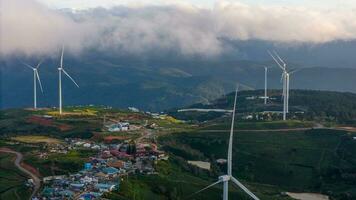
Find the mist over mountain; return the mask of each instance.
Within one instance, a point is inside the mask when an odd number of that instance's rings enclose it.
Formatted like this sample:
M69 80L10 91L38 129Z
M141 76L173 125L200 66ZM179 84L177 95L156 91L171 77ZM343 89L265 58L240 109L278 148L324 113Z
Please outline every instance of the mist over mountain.
M80 85L79 89L65 77L63 83L64 105L96 104L109 105L117 107L124 107L133 106L143 109L157 111L199 102L207 103L211 100L219 97L233 90L237 82L241 84L243 89L253 89L264 88L264 71L263 66L273 66L269 71L269 88L281 88L280 78L281 70L267 57L263 55L263 51L258 49L254 52L249 48L246 52L241 51L234 57L228 54L224 57L211 59L198 57L192 58L177 56L168 53L164 56L156 55L141 57L118 56L94 52L79 56L64 55L64 67ZM295 59L291 64L291 68L307 67L291 76L291 88L298 89L345 91L356 92L356 68L345 68L346 65L336 65L332 68L321 65L303 64L318 61ZM1 62L1 108L16 107L30 107L32 103L33 80L32 71L21 64L21 61L35 65L39 60L38 58L23 60L18 57ZM39 94L39 105L44 106L58 106L58 71L59 59L46 59L39 70L44 88L44 94ZM287 56L291 55L290 51L283 51ZM254 61L242 59L256 57ZM303 54L298 56L302 58Z
M76 79L80 86L79 90L68 80L64 78L63 89L64 105L93 104L102 104L120 107L134 106L142 109L159 110L201 102L206 103L232 90L238 81L246 89L263 88L263 66L270 66L269 88L281 88L280 77L281 73L267 53L267 50L277 50L288 64L289 68L306 68L291 76L291 88L356 92L356 55L356 25L349 22L356 14L349 10L322 10L289 6L259 6L238 2L221 1L211 8L202 8L190 5L166 5L118 6L110 8L95 8L77 11L71 9L55 10L33 0L3 0L0 37L1 108L18 107L28 107L32 105L32 71L20 64L24 62L33 65L44 59L40 72L44 88L44 94L39 94L39 105L44 106L56 106L58 101L58 69L61 45L65 47L64 68Z

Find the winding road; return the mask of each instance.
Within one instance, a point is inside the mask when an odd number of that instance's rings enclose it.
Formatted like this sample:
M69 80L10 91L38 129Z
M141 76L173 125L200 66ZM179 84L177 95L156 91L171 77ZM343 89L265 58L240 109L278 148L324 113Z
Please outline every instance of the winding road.
M21 153L8 149L0 149L0 152L7 153L15 154L16 156L16 158L14 162L15 166L21 171L26 174L30 177L31 177L34 183L34 188L32 193L29 199L31 200L36 194L40 188L41 186L41 181L39 177L38 177L34 174L23 167L21 165L21 161L22 163L23 156Z

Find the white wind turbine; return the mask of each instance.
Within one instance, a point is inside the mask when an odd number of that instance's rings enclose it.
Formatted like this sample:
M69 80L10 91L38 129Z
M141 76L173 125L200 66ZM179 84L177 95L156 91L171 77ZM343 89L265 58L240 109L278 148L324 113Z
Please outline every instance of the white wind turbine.
M268 97L269 99L267 92L268 94L268 69L269 69L268 67L264 67L264 73L265 71L264 76L264 96L261 98L264 99L264 103L266 106L267 102Z
M286 67L286 63L284 63L282 59L274 52L275 55L273 55L269 50L268 52L269 54L277 64L282 70L282 77L281 77L283 85L283 95L282 93L283 101L283 120L286 120L288 96L288 95L286 94L290 92L289 91L287 92L287 88L289 84L289 76Z
M33 70L33 85L34 89L33 87L34 96L33 99L34 97L33 104L34 104L33 107L36 111L37 107L37 81L38 81L41 91L43 94L43 90L40 78L38 71L39 66L41 65L42 61L41 61L37 64L38 65L34 67L28 64L24 63L23 64L29 68Z
M302 68L288 71L287 69L287 65L275 51L273 52L275 55L268 51L268 52L273 59L282 70L282 75L281 79L283 80L283 96L282 94L283 100L283 120L286 120L286 116L288 112L289 114L289 101L290 79L290 75L302 69Z
M232 175L232 154L233 136L234 130L235 112L236 108L237 96L238 88L236 88L234 103L233 109L232 112L232 118L230 134L229 141L228 149L227 170L227 174L219 177L217 182L214 183L196 192L189 196L190 197L203 191L216 185L220 183L223 183L223 200L228 200L229 186L229 181L232 181L236 186L240 188L246 193L253 199L255 200L259 200L260 199L256 196L239 181L234 177Z
M64 47L62 47L61 57L60 64L59 69L58 67L59 75L59 113L61 116L62 112L62 71L79 89L79 86L71 76L64 70L63 65L63 61Z

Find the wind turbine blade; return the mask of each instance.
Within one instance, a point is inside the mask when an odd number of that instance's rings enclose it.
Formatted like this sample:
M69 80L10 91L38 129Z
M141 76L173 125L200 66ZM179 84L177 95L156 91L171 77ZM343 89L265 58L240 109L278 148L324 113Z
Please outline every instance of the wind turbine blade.
M62 46L61 57L60 64L60 68L63 68L63 58L64 50L64 46Z
M284 69L284 68L279 62L272 54L270 51L267 51L268 53L276 63L283 71Z
M40 60L40 61L35 68L38 69L41 64L42 64L43 60L44 59Z
M234 183L246 193L252 198L255 200L259 200L260 199L256 196L247 188L240 182L235 178L231 176L231 181Z
M22 63L22 64L31 69L34 70L35 68L30 65L26 63Z
M238 86L236 88L234 101L233 112L231 124L230 136L229 138L228 155L228 175L231 175L232 173L232 150L233 138L234 126L235 116L237 100Z
M273 51L274 53L281 62L285 65L287 64L284 62L284 61L279 55L276 51Z
M67 77L69 77L72 82L79 88L79 86L71 76L63 69L62 70Z
M296 68L298 69L294 69L290 71L289 70L289 74L292 74L302 70L306 68Z
M42 93L43 93L43 89L39 75L38 71L36 69L36 76L39 83L40 88Z
M222 182L222 180L220 180L216 182L211 184L196 192L186 197L185 199L187 199L197 194L210 188Z

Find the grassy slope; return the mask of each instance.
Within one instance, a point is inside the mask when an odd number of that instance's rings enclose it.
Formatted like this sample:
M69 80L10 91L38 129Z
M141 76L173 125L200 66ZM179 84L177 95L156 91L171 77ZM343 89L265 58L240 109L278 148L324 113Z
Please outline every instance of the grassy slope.
M20 171L15 168L13 164L13 160L14 156L10 154L5 154L1 153L0 156L0 199L9 200L15 200L26 199L31 193L29 189L23 184L25 183L27 179Z
M160 199L164 200L169 199L177 200L180 199L203 200L221 199L222 191L222 185L220 184L213 187L201 193L191 196L195 192L217 181L217 177L211 177L207 171L199 171L199 176L189 172L185 169L182 168L182 165L178 165L175 157L168 162L166 161L160 161L156 167L159 172L159 175L144 176L138 176L130 177L129 180L131 186L128 191L126 179L123 184L119 193L126 196L129 199L141 200L146 199ZM283 200L287 200L290 198L280 195L280 190L276 187L267 185L257 185L244 182L244 184L253 190L261 199L272 200L278 199ZM249 199L244 193L234 187L231 186L229 196L233 199ZM113 194L110 195L111 199L123 199ZM256 188L260 188L257 192Z
M330 193L334 196L339 197L346 192L355 195L356 180L352 176L356 171L356 160L355 156L356 146L356 142L351 140L344 131L316 130L292 132L272 132L266 133L260 132L238 133L235 135L234 146L234 166L233 173L238 177L249 182L272 185L278 186L282 191L306 191ZM170 146L168 150L188 159L202 159L202 154L205 159L226 158L227 133L210 133L185 133L177 134L161 139ZM261 187L256 186L256 190L259 191Z

